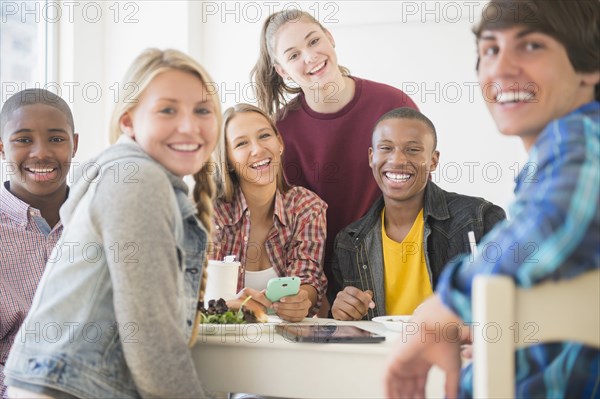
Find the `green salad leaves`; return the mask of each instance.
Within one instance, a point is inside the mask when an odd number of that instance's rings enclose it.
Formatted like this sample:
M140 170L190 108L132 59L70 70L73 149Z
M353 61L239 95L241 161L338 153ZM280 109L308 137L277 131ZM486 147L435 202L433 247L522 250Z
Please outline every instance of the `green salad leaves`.
M239 310L230 310L227 305L224 299L221 298L216 301L211 299L208 303L208 308L206 309L202 306L200 309L201 315L200 324L239 324L256 322L256 318L252 312L244 309L244 305L252 298L249 295L242 303Z

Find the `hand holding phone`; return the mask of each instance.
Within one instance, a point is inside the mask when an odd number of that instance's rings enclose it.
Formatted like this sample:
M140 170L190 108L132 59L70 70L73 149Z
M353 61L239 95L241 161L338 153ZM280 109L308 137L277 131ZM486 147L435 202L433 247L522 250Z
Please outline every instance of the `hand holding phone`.
M268 300L272 302L278 302L282 297L297 295L299 291L300 283L300 279L297 277L280 277L278 278L273 278L268 281L265 295Z

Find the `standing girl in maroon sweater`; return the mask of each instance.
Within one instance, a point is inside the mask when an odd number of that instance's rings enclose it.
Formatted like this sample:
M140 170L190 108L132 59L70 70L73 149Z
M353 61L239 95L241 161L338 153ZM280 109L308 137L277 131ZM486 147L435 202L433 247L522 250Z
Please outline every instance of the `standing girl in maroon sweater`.
M259 106L275 119L286 147L285 174L291 184L305 187L319 195L329 206L327 214L327 239L324 268L332 289L331 261L333 242L336 234L344 227L363 216L381 194L369 168L367 155L373 128L378 118L389 110L400 107L418 108L407 95L394 87L351 76L349 70L338 64L334 39L330 32L308 13L293 9L289 9L272 14L266 19L262 30L259 59L252 71L252 75L257 87L257 97ZM295 94L294 98L288 102L286 98ZM319 314L326 315L326 308Z

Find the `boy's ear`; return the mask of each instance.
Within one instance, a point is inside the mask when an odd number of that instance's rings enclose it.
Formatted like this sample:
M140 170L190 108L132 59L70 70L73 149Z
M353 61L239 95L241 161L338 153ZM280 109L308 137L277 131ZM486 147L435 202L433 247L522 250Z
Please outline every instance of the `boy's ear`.
M596 72L583 73L582 76L582 81L584 85L593 87L600 83L600 71L594 71Z
M119 121L120 127L122 132L132 138L136 138L135 137L133 129L133 123L132 118L129 112L125 112L121 117Z
M3 144L2 140L0 140L0 153L2 160L5 160L6 159L5 156Z
M430 172L431 172L435 171L439 163L440 152L437 150L435 150L432 155L431 163L430 168Z
M76 133L74 133L73 136L73 142L72 157L75 157L78 147L78 143L79 135Z

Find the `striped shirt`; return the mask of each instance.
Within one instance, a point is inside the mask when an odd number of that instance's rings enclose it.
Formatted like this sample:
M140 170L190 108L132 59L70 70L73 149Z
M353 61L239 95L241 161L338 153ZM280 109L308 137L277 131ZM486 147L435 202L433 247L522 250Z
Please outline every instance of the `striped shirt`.
M510 209L511 219L500 224L486 236L479 246L481 250L473 263L464 258L450 263L440 279L437 289L444 303L453 309L466 322L472 321L471 306L471 284L475 274L499 274L512 276L518 286L527 288L548 280L567 279L600 266L600 102L592 102L549 124L540 135L530 152L530 159L518 176L515 190L516 198ZM576 343L560 343L535 345L516 351L516 397L554 397L587 398L600 396L600 351ZM463 370L461 381L462 396L472 396L472 371L470 367ZM494 251L484 251L487 245L495 247Z
M279 276L298 276L302 284L312 285L318 293L318 303L310 310L309 315L315 314L320 306L327 287L327 281L323 269L323 257L326 234L326 214L327 204L312 192L302 187L294 187L284 194L276 191L273 220L273 225L264 245L271 265ZM234 255L241 263L240 274L238 280L238 291L243 288L245 273L244 266L252 243L248 242L250 234L250 213L244 196L240 189L237 189L232 202L218 201L215 207L215 224L216 232L212 259L222 260L225 255Z
M53 248L61 235L64 226L59 222L51 229L41 215L40 211L17 198L8 189L8 181L0 185L0 397L2 397L6 388L3 383L4 379L3 368L16 334L30 308L35 292Z

